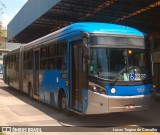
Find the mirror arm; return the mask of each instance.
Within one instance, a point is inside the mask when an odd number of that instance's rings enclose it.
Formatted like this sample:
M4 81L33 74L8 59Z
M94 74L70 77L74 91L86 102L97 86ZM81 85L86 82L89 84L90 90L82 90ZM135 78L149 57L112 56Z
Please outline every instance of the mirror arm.
M83 47L83 58L89 59L90 55L89 56L90 52L89 41L89 33L82 33Z

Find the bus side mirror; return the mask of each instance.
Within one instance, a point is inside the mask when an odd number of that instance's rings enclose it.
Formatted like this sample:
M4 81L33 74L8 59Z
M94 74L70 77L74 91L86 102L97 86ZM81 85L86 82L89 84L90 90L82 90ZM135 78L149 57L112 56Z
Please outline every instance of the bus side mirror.
M89 49L90 51L89 42L89 34L87 33L83 33L83 58L84 58L88 59L89 57Z

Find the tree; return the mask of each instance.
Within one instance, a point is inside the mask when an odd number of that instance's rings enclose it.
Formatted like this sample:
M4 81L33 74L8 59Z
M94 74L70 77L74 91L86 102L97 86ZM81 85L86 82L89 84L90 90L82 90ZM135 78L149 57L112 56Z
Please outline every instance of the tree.
M2 20L0 20L0 49L4 49L5 47L5 40L6 40L4 35L6 34L3 32L5 32L3 28L2 27ZM6 8L4 4L3 4L1 0L0 1L0 15L3 14L3 9Z
M3 1L0 0L0 1L0 13L3 14L3 9L7 7L1 2Z

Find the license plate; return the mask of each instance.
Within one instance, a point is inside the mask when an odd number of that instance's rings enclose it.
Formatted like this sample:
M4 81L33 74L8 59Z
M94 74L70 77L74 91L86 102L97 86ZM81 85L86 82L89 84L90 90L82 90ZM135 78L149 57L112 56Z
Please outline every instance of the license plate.
M129 105L125 105L125 109L129 110L134 109L135 109L135 105L133 104L127 104Z

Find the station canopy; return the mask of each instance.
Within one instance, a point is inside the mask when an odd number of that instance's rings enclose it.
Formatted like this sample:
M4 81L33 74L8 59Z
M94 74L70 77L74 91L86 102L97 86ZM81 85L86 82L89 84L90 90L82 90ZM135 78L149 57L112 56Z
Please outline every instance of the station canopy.
M160 0L28 0L28 1L8 25L8 36L7 41L12 42L27 43L52 32L57 30L70 24L77 22L96 22L113 23L120 24L133 27L145 32L152 31L160 31Z

